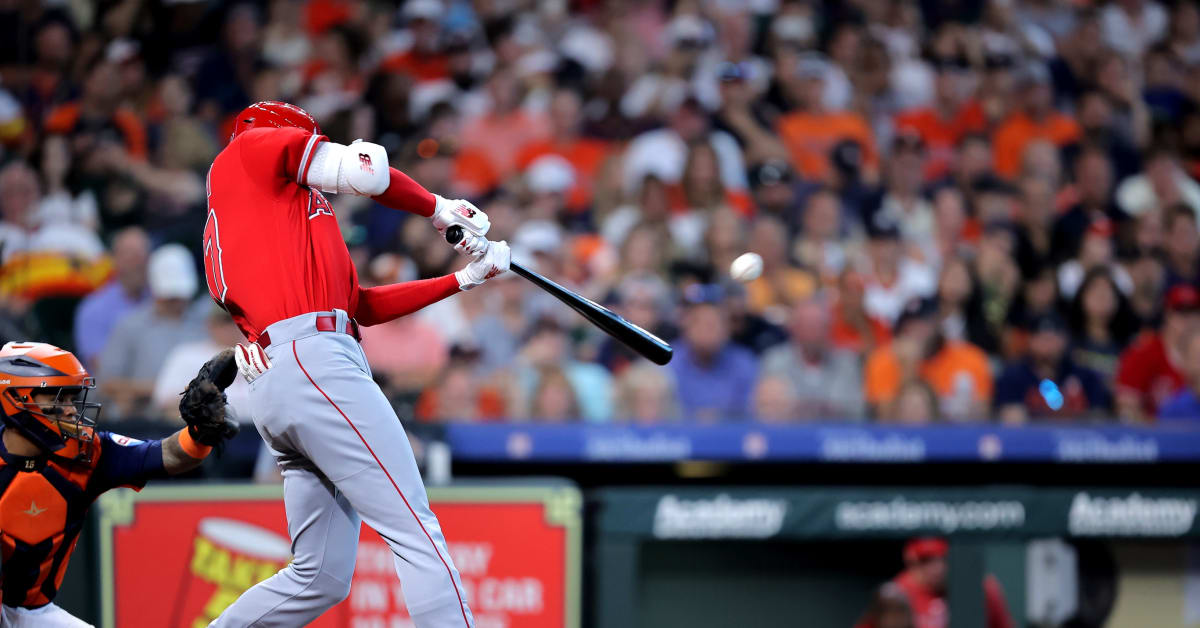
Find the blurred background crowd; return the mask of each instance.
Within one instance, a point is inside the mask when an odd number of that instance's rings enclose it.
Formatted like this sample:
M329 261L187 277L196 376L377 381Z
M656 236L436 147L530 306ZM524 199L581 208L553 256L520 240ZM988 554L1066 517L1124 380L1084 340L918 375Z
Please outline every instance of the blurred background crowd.
M364 138L386 145L394 165L442 196L469 198L492 217L492 239L508 239L518 258L673 342L676 358L666 369L643 362L526 282L514 278L457 296L409 317L364 330L364 348L386 393L416 421L870 421L903 423L1068 420L1151 422L1200 419L1200 12L1193 2L1050 0L687 0L652 2L628 0L275 0L262 3L134 0L0 0L0 337L45 339L77 351L99 379L107 420L172 416L180 389L207 357L241 338L226 315L208 300L199 268L207 167L230 135L233 115L252 101L291 101L310 111L335 142ZM444 274L464 263L423 221L353 196L333 202L363 283L386 283ZM729 280L729 262L747 250L763 256L764 274L746 285Z

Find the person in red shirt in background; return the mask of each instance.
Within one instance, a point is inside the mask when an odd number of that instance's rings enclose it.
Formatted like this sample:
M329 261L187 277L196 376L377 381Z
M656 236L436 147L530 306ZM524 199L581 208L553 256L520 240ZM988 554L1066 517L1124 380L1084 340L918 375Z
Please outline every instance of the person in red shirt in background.
M969 78L969 67L965 59L946 58L932 60L937 70L934 86L934 101L927 106L902 112L896 116L894 125L897 130L911 129L917 133L928 149L928 159L925 166L924 176L926 180L934 180L947 175L955 158L957 145L968 133L984 131L988 124L981 105L966 92L963 85Z
M602 140L583 136L581 130L583 118L581 114L582 100L578 92L570 88L561 88L556 91L550 104L550 123L552 131L549 137L532 141L524 144L516 156L518 170L526 171L533 162L546 155L558 155L565 159L574 169L575 179L567 194L567 209L573 212L581 212L591 204L593 184L601 166L612 152L610 144Z
M905 546L903 555L906 568L890 583L897 586L906 596L915 618L914 628L946 628L950 625L946 597L947 557L949 546L944 539L933 537L923 537L910 540ZM1014 625L998 581L994 576L988 575L983 581L987 628L1012 628ZM975 622L965 622L959 625L979 625Z
M1182 370L1182 344L1192 330L1200 328L1200 294L1194 286L1185 284L1173 287L1167 292L1163 322L1160 331L1143 333L1121 355L1116 374L1116 413L1123 421L1146 422L1156 417L1159 404L1180 391L1185 386L1185 377Z

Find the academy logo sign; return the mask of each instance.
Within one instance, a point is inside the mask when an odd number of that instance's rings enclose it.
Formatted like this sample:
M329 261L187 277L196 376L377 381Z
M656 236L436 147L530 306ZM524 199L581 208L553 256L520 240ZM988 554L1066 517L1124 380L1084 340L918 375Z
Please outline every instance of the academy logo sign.
M936 500L910 501L901 496L887 501L841 501L835 509L835 524L838 530L853 531L879 531L912 532L929 530L947 534L963 531L983 531L992 532L1019 529L1025 524L1025 506L1019 501L972 501L956 502Z
M1135 492L1124 497L1095 497L1081 491L1073 498L1069 513L1068 531L1075 536L1154 536L1169 537L1182 536L1192 529L1198 509L1198 500L1179 498L1148 498Z
M765 538L773 536L781 530L788 507L787 501L780 499L736 499L721 493L714 498L689 500L680 499L674 495L665 495L658 502L654 519L654 536L663 539L752 538Z

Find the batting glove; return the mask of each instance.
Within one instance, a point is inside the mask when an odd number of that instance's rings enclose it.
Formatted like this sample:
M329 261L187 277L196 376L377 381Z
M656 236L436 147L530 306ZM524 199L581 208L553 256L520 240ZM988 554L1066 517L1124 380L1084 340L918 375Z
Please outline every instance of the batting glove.
M256 343L251 343L248 347L239 343L234 348L234 358L238 369L247 383L252 382L267 371L271 366L271 362L261 347Z
M487 250L478 258L470 263L463 269L455 273L461 290L469 290L505 272L509 269L511 258L509 246L505 240L496 242L488 242Z
M453 225L461 226L465 235L485 236L490 228L490 220L487 215L468 201L445 199L439 195L435 195L435 210L430 219L439 233L444 235L447 228ZM466 241L470 238L464 237L462 241Z

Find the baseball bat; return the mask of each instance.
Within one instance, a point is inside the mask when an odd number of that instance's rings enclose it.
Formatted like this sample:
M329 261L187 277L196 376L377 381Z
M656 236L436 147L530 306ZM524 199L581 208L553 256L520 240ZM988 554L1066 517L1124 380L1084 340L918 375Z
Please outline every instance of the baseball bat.
M570 290L514 261L510 261L510 270L533 283L576 311L590 322L640 355L659 365L666 365L672 359L673 349L669 344L651 333L630 322L611 310ZM451 244L457 244L464 235L461 227L453 224L445 231L445 239Z

